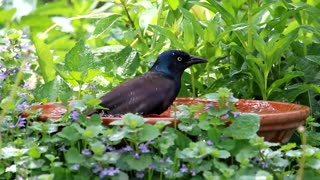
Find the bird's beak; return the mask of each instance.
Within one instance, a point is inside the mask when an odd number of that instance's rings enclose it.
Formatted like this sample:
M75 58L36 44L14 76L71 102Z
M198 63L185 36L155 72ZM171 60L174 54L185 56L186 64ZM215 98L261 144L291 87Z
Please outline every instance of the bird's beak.
M190 57L190 61L187 62L187 65L190 66L194 64L205 63L207 63L209 61L201 57L191 55Z

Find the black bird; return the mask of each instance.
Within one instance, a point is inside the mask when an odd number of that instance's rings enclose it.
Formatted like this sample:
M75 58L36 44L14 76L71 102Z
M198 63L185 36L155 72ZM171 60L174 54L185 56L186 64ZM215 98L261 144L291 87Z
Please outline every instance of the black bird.
M151 68L150 71L125 82L116 87L99 99L103 102L99 105L108 108L108 110L94 110L89 113L90 115L103 112L108 115L122 115L126 113L135 113L143 115L156 114L160 114L166 110L173 102L178 94L181 86L181 76L185 69L195 64L208 62L203 58L191 55L181 50L169 50L160 54L156 61Z

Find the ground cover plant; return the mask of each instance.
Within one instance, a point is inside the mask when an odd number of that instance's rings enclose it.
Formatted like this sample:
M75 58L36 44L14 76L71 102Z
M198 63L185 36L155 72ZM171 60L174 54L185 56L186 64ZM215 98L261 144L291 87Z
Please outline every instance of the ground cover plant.
M0 179L190 179L315 179L319 176L320 162L319 140L320 94L319 80L320 58L319 44L320 26L320 3L315 0L302 1L288 0L239 1L235 2L226 0L188 1L150 1L136 0L100 1L96 0L10 1L2 0L0 11L0 90L1 94L0 133ZM194 115L202 106L180 106L176 116L181 120L180 124L173 127L166 127L164 121L153 125L147 124L142 117L132 114L125 115L121 121L115 122L112 127L101 126L101 119L95 114L88 122L81 112L87 108L99 104L97 97L124 81L147 71L159 53L167 49L180 49L209 59L209 64L192 67L183 74L181 90L179 96L204 97L220 102L220 107L207 107L207 111L198 117ZM286 144L271 143L256 135L259 125L259 117L254 114L237 114L232 102L237 98L272 100L300 103L310 106L311 114L304 127L300 127L294 137ZM44 122L33 121L41 112L33 112L26 118L21 115L30 104L62 101L65 105L70 100L75 100L61 119ZM222 119L233 122L228 128Z

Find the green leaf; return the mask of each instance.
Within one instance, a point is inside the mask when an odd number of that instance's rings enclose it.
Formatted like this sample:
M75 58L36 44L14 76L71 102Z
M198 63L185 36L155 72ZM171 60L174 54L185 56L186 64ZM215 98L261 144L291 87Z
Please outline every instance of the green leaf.
M29 156L33 158L39 158L41 156L41 152L39 150L37 146L32 146L29 151Z
M260 124L260 116L256 114L252 113L244 113L246 114L241 114L235 118L235 119L232 123L227 129L230 133L235 139L249 139L255 136L256 136L257 131L259 130Z
M141 128L143 129L139 130L138 134L139 142L151 141L152 140L156 138L160 135L160 131L159 130L156 126L148 124L144 124Z
M71 71L80 72L82 73L82 75L87 73L88 69L94 67L93 54L88 50L90 49L86 48L83 40L78 41L75 46L66 54L65 59L65 65L67 69L67 70Z
M273 82L268 89L268 97L272 92L273 94L273 91L280 87L283 84L291 82L289 81L297 77L303 76L303 73L299 71L292 71L294 72L289 72L285 73L285 76L284 77Z
M56 76L56 72L54 67L53 56L48 46L40 39L36 36L33 36L32 39L34 44L36 48L36 52L39 58L39 69L41 74L46 82L52 81Z
M124 157L127 157L125 158L130 168L134 170L141 171L149 167L152 163L152 159L150 154L141 154L139 158L135 158L132 154L128 154Z
M90 117L90 120L87 121L86 125L89 126L100 126L102 124L102 120L100 116L101 115L95 114Z
M203 37L204 33L203 29L200 24L199 22L200 21L196 19L194 15L187 10L183 8L179 8L179 9L185 18L189 20L189 22L190 20L189 25L191 21L192 25L190 30L193 35L193 28L195 32L201 37ZM185 43L187 43L186 40Z
M94 153L96 155L100 156L105 152L106 148L106 146L100 141L94 141L96 142L91 142L90 144L90 148Z
M155 25L151 25L149 26L153 28L153 29L157 31L162 35L168 38L169 38L169 39L175 48L179 49L183 49L183 46L178 39L176 35L169 30L160 26Z
M178 8L180 1L178 0L168 0L168 3L172 10L176 10Z
M72 142L74 142L80 139L81 137L81 135L78 130L74 125L73 123L73 125L65 127L62 131L57 134L58 136L66 139Z
M96 38L98 37L111 27L113 23L117 21L122 15L118 14L110 14L109 16L98 21L95 27L95 30L94 30L92 38Z
M77 149L78 148L72 147L66 152L65 156L67 163L74 164L80 164L84 162L84 158L83 155L81 155Z
M142 126L145 122L146 120L142 117L138 115L130 113L126 114L122 117L123 123L124 121L125 126L129 127L131 129L135 129Z
M16 10L17 9L13 8L9 10L5 9L7 10L1 10L0 13L0 18L1 16L0 20L0 24L5 24L11 21L11 20L13 16L16 12Z
M100 133L102 133L102 126L88 126L82 134L82 136L86 139L95 137Z

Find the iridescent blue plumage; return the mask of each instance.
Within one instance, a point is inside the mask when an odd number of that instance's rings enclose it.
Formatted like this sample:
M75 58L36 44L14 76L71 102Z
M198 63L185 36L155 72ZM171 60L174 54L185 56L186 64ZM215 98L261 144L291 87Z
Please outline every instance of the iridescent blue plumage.
M203 63L208 62L205 59L190 55L184 51L176 50L169 50L160 54L153 66L151 67L150 71L140 76L136 77L121 84L100 98L102 101L100 105L109 109L103 112L112 115L120 115L131 112L145 115L152 114L160 114L166 110L173 102L178 94L181 86L181 77L184 70L194 64ZM88 114L101 113L101 110L94 110Z

